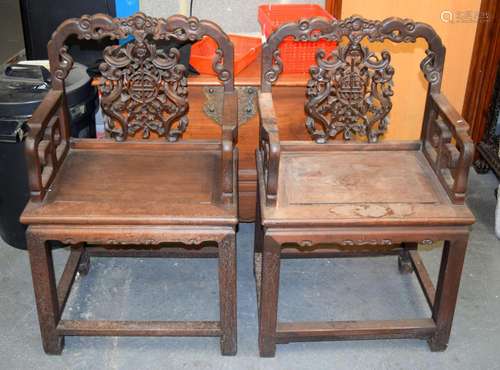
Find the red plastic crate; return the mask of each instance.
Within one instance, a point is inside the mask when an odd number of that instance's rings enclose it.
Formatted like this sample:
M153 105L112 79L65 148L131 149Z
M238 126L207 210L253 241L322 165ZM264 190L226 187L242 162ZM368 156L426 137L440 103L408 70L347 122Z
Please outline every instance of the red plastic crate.
M234 74L236 75L254 60L255 60L262 46L262 41L260 37L243 36L230 34L228 38L233 42L235 55L234 56ZM213 59L217 45L215 41L209 37L204 37L203 39L193 44L191 50L190 63L199 73L206 74L216 75L212 66Z
M319 5L311 4L271 4L259 6L258 13L258 20L261 25L262 31L266 38L282 24L290 22L295 22L301 19L307 18L322 17L332 20L335 18ZM307 73L311 65L315 64L315 54L318 49L322 49L329 53L335 49L337 43L333 41L320 40L316 42L300 41L294 41L293 35L285 38L279 46L281 59L283 60L284 73Z

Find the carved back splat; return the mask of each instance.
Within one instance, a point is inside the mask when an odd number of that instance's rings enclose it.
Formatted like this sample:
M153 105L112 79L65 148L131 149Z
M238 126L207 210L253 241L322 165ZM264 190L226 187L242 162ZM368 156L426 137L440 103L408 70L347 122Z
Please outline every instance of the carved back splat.
M307 116L306 127L314 140L319 143L325 143L330 137L334 137L342 131L345 140L350 140L353 134L366 135L370 142L376 142L379 136L385 132L389 121L387 116L392 107L390 98L393 94L392 89L392 78L394 71L390 64L390 55L387 51L383 51L380 58L359 44L350 43L335 50L327 58L323 50L318 51L316 56L317 65L310 68L311 77L307 86L307 95L308 99L305 105Z
M390 53L384 50L379 57L360 43L365 38L372 42L381 42L388 40L399 43L415 42L417 38L424 38L428 45L426 56L419 65L430 86L429 92L440 92L445 50L440 38L429 25L406 19L390 18L380 21L372 21L356 16L345 19L329 21L322 18L318 18L285 24L272 34L263 47L261 85L263 92L270 92L272 84L277 80L283 68L278 47L282 40L288 36L294 36L295 41L316 41L324 39L340 42L344 37L348 41L346 45L341 45L328 57L321 49L316 52L316 65L311 66L310 72L311 76L307 88L307 99L305 109L307 115L306 128L316 142L323 143L342 132L344 139L349 140L353 134L366 135L369 142L375 142L386 130L388 122L388 114L391 110L392 80L394 70L390 64Z
M180 54L178 50L174 48L167 52L157 49L155 44L137 38L124 46L108 46L104 52L104 62L99 66L103 77L99 86L102 96L101 105L104 112L109 118L107 128L111 135L120 141L125 139L128 134L132 135L141 129L143 138L149 138L150 132L155 132L160 136L166 136L169 141L176 141L186 129L188 123L187 80L184 65L178 64ZM177 120L179 125L175 128L171 127Z
M133 40L122 46L108 46L103 53L104 61L99 67L103 77L99 86L102 96L102 109L109 118L107 129L116 140L121 141L141 130L143 138L149 138L151 132L164 136L170 141L177 141L188 126L187 81L185 67L179 63L179 51L174 48L163 50L157 48L154 41L161 40L196 41L205 36L211 37L219 44L213 62L213 67L227 92L234 91L233 68L233 46L228 37L215 23L208 21L201 21L194 17L188 18L178 15L166 19L149 17L142 13L138 13L126 18L112 18L103 14L67 20L55 31L48 46L54 89L64 89L64 81L74 63L64 44L69 36L74 35L81 39L101 39L107 37L114 39L122 39L132 36Z

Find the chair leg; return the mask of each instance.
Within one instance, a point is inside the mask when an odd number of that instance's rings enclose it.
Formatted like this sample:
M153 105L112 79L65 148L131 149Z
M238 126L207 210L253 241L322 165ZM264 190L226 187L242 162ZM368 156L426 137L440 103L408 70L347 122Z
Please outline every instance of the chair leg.
M465 255L467 244L467 237L452 241L446 241L444 244L440 269L436 292L435 301L432 315L437 327L436 333L428 341L431 351L443 351L447 348L458 294L460 281Z
M255 279L260 279L260 275L261 267L260 263L261 259L262 249L264 234L263 228L261 222L260 208L259 199L257 195L256 212L254 238L253 264L253 271Z
M90 267L90 257L87 250L85 246L85 244L84 244L77 247L82 249L82 254L80 258L79 266L78 267L78 271L80 275L85 276L88 274Z
M409 253L409 252L406 248L402 251L401 251L398 257L398 268L400 273L403 274L408 274L412 272L413 272L413 267ZM418 243L405 243L404 242L403 247L408 246L416 247Z
M224 355L235 355L237 351L237 279L236 256L236 243L235 234L227 236L219 245L219 283L220 305L220 318L222 330L221 345L221 353Z
M261 214L260 203L259 192L257 189L256 212L255 222L254 245L254 254L257 253L262 253L262 249L263 241L264 234L261 221Z
M64 346L64 337L57 334L56 328L59 318L59 310L57 292L52 255L52 250L49 243L28 232L27 239L27 243L32 273L33 283L43 347L46 354L60 354Z
M276 334L278 306L279 285L280 259L281 247L272 238L265 236L263 245L262 266L262 277L260 297L259 318L259 348L261 357L274 357L276 350Z

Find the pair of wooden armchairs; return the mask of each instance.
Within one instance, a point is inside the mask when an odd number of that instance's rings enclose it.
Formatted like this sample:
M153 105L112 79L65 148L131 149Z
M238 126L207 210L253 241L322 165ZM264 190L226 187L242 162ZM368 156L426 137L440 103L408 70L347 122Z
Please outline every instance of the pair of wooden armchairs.
M234 87L233 47L227 35L212 22L176 15L165 20L138 13L129 18L115 19L103 15L67 20L57 29L48 45L54 87L32 117L26 145L32 195L21 220L28 225L28 246L44 350L54 355L62 352L64 335L159 336L220 336L222 355L236 354L236 289L237 163L237 101ZM260 144L257 150L258 206L255 239L255 266L259 307L259 344L261 356L274 356L277 343L310 340L427 337L432 350L444 350L448 342L472 215L463 203L473 148L467 133L468 126L440 92L445 50L440 39L429 25L393 18L380 22L355 17L340 21L313 19L285 25L271 35L263 47L261 91L258 100L260 115ZM219 257L220 321L161 322L64 320L61 316L77 271L85 275L89 266L89 256ZM388 321L278 323L277 316L280 258L306 257L371 256L398 254L402 272L414 269L432 310L432 318ZM68 108L65 102L64 81L73 63L63 43L72 35L87 39L135 37L130 43L105 49L100 88L103 110L109 118L108 129L112 139L94 140L69 138ZM387 51L374 55L361 41L413 42L423 37L430 45L421 66L429 85L421 140L413 142L376 141L386 131L391 105L393 68ZM224 87L221 141L178 141L188 124L187 79L176 48L165 51L155 46L154 40L194 41L209 35L219 44L212 65ZM278 45L288 35L299 41L333 40L341 42L331 57L318 50L306 94L306 127L314 141L305 142L280 141L270 88L282 70ZM430 244L441 239L445 241L437 289L433 285L417 252L417 243ZM56 284L52 260L51 240L73 247L60 281ZM168 142L125 139L140 133L141 137L164 136ZM367 137L355 142L328 141L338 135Z

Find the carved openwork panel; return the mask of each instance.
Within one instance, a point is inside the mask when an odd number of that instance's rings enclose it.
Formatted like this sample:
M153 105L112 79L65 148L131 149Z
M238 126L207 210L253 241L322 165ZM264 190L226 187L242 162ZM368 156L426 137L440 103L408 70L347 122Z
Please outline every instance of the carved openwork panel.
M426 152L428 155L431 162L439 172L449 188L453 188L460 155L460 152L456 145L452 141L452 133L441 116L435 115L428 128L428 138L424 143Z
M293 36L295 41L306 41L315 42L323 39L340 42L345 39L351 44L360 44L364 38L371 42L381 42L388 40L397 43L413 43L419 38L426 39L428 46L426 55L420 63L420 67L425 77L435 91L439 90L444 62L445 50L440 38L435 32L432 27L427 24L406 19L391 17L382 21L368 20L358 16L354 16L341 20L328 21L324 18L303 19L295 23L287 23L271 34L263 48L263 60L261 82L263 92L270 92L271 84L276 81L283 69L283 65L278 47L286 37Z
M454 203L463 204L467 187L467 183L469 168L472 163L474 152L474 144L468 134L469 126L442 94L431 94L429 107L424 124L424 131L423 152L444 187L447 191Z
M109 38L113 40L132 38L125 46L111 46L104 51L104 61L100 67L103 77L99 88L103 96L102 107L109 119L108 129L116 140L125 140L130 135L140 132L145 139L153 132L172 141L176 141L185 130L188 123L186 115L188 110L187 97L187 83L184 67L179 64L179 53L177 49L162 50L154 45L157 40L172 40L182 42L194 42L206 36L211 37L218 44L213 60L213 67L226 92L232 92L234 88L233 66L234 50L228 36L213 22L175 14L167 19L150 17L141 12L125 18L113 18L103 14L70 19L62 23L54 33L48 45L48 50L54 89L63 90L64 82L73 64L73 58L69 54L65 42L73 34L79 39L94 40Z
M173 47L168 52L157 48L155 44L144 40L137 39L123 46L108 46L104 53L104 62L99 66L103 77L99 86L102 96L101 106L108 118L107 129L113 137L120 141L125 140L128 135L133 135L137 132L142 132L142 138L149 138L152 131L161 136L165 136L170 141L176 141L186 129L188 122L187 81L185 67L179 63L180 52Z
M440 38L428 24L392 17L382 21L368 20L358 16L354 16L341 20L328 20L323 18L303 19L297 22L285 24L269 36L263 50L261 88L262 92L271 92L271 87L277 80L283 69L283 63L280 57L279 45L286 38L292 36L296 42L326 40L335 41L342 45L332 54L327 56L321 51L317 51L317 65L312 68L307 93L309 99L306 105L306 113L310 116L305 125L316 142L322 143L342 132L345 139L350 139L353 134L367 135L369 142L375 142L386 129L388 122L387 115L391 109L392 79L394 71L390 64L390 54L386 51L376 55L363 46L363 41L378 42L391 41L397 43L413 43L419 38L425 39L428 47L420 64L420 68L429 84L431 92L439 92L442 78L445 50Z
M306 126L313 139L319 143L324 143L341 132L345 140L350 140L354 134L366 136L369 142L376 142L380 136L386 131L389 120L388 114L392 107L391 98L393 94L392 87L392 78L395 71L390 64L390 53L384 50L379 56L357 43L352 42L347 45L340 46L327 57L323 50L319 50L316 55L317 65L310 68L311 77L307 86L307 101L305 105L307 116Z
M68 112L64 103L63 97L61 92L51 90L43 101L33 114L32 118L28 122L30 129L28 136L25 141L28 168L30 169L29 174L29 178L31 194L31 199L35 201L41 201L46 193L49 189L56 175L58 169L61 165L69 149L69 131L64 123L68 118Z

